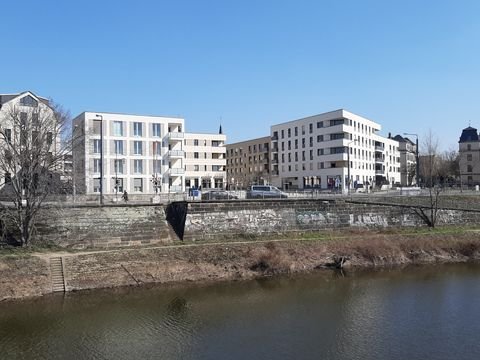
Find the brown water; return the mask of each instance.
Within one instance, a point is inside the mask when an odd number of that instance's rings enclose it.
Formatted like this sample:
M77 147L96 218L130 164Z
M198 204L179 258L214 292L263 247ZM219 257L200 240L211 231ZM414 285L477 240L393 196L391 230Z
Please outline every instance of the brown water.
M480 359L480 265L445 265L342 275L329 272L299 276L209 285L143 288L87 292L0 304L0 359L423 359Z

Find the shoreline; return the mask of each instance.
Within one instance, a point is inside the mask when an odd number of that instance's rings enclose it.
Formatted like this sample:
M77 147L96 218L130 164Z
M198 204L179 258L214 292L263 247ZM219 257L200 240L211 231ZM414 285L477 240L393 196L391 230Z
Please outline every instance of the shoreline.
M52 277L49 260L53 257L61 257L63 261L65 288L66 292L128 286L139 286L151 284L169 284L246 280L279 274L308 273L338 265L342 258L347 261L342 265L346 269L370 269L441 263L460 263L480 260L480 231L476 228L438 228L434 230L413 232L400 229L366 230L342 230L300 234L296 239L254 239L234 242L194 243L165 246L77 252L57 251L36 253L0 254L0 301L10 301L52 294Z

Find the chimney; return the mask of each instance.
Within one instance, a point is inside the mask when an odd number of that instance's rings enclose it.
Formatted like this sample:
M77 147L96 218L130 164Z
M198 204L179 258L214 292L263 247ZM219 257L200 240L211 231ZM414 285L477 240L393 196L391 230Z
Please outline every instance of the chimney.
M391 139L392 138L391 133L390 131L388 134L388 138Z

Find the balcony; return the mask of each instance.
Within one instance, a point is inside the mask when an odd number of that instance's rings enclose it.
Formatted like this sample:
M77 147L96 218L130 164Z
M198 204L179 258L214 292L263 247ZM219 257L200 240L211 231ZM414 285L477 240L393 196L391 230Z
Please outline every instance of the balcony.
M180 141L184 139L184 133L182 132L169 132L168 134L168 138L173 141Z
M169 187L169 191L172 192L181 192L183 191L182 186L178 185L173 185Z
M168 170L168 174L175 176L179 176L185 174L185 169L183 168L169 168Z
M377 163L384 163L384 159L382 158L377 158L376 156L375 161Z
M376 175L382 175L386 172L384 170L380 170L376 169L375 172Z
M381 152L385 151L385 148L382 146L375 145L375 151L379 151Z
M169 150L168 153L167 153L170 158L183 158L185 156L185 152L182 150Z

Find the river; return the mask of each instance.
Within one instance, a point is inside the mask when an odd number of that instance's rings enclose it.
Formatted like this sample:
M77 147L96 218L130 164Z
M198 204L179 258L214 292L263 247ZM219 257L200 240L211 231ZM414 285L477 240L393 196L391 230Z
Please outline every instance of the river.
M0 359L7 359L403 359L480 359L480 265L457 264L350 273L343 274L325 271L306 275L270 278L253 281L192 285L162 286L81 292L21 301L0 303Z

